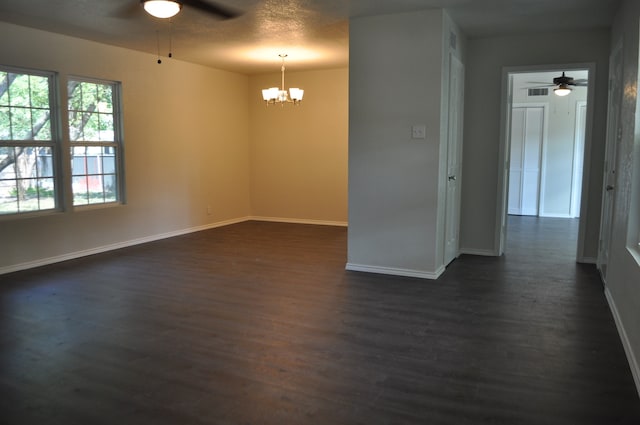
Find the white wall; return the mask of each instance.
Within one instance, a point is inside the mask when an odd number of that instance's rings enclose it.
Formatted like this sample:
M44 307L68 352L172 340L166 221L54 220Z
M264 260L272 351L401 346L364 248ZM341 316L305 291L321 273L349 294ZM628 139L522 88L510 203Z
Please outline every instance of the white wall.
M3 64L56 71L60 73L60 85L65 88L67 74L122 81L127 205L117 207L59 213L28 219L0 219L0 273L57 259L155 237L246 217L250 214L249 193L248 78L242 75L220 71L175 60L165 60L158 66L155 56L4 23L0 23L0 39L11 41L0 43L0 57ZM213 214L206 215L209 204Z
M445 39L444 32L448 25L445 13L440 9L420 12L357 18L350 21L349 170L349 213L348 268L422 277L435 277L442 271L443 227L442 210L444 206L441 160L443 144L440 124L447 121L441 116L442 103L443 69ZM411 129L414 124L426 125L426 139L411 139Z
M596 72L589 77L595 91L594 118L592 133L591 162L584 165L590 167L587 204L587 214L580 218L585 221L585 257L596 259L599 230L602 175L602 162L606 129L607 82L608 69L609 30L598 30L585 32L549 33L504 37L473 39L468 42L464 139L461 228L461 247L463 251L496 255L499 249L496 233L499 157L500 137L502 72L504 67L532 66L575 63L596 63ZM570 48L555 48L562 39L562 45Z
M625 0L617 15L612 33L611 48L622 38L624 43L623 74L623 83L624 93L621 112L622 138L618 147L616 191L609 262L607 274L606 292L626 349L639 393L640 389L640 259L633 258L631 246L637 243L638 223L640 219L640 136L638 132L640 123L637 92L638 78L640 3L635 0Z

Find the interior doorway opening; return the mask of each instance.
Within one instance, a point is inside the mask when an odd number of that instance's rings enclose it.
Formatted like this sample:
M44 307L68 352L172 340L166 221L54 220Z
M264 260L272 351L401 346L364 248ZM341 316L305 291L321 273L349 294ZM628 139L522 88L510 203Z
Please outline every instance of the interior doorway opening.
M575 260L582 261L586 192L583 183L588 180L588 148L590 144L590 102L592 95L588 82L593 76L593 66L589 64L509 69L504 72L505 89L503 93L503 134L501 150L501 182L499 202L500 222L497 236L501 255L507 250L506 238L509 216L529 216L578 221L578 233ZM555 89L565 89L569 92L564 96L559 96Z

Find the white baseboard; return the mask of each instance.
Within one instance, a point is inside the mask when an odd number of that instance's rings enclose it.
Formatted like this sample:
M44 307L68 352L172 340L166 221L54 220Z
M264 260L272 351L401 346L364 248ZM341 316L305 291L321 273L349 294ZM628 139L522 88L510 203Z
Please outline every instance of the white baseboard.
M640 367L637 359L628 339L627 334L612 296L608 288L605 288L605 295L612 314L628 360L639 397L640 397Z
M537 216L547 218L562 218L569 219L578 218L571 214L549 214L541 213Z
M57 256L40 259L23 263L0 267L0 275L47 265L101 253L136 245L196 232L253 220L260 221L281 222L285 223L304 224L339 226L347 226L347 222L341 222L314 220L253 216L248 216L185 229L140 238L97 247L85 250L73 252Z
M498 256L495 252L491 250L471 249L460 249L460 254L476 255L481 256Z
M434 280L438 278L445 270L444 266L439 267L437 270L433 272L418 270L395 268L375 266L347 263L346 270L353 271L373 273L399 276L420 278Z
M97 247L85 250L73 252L57 256L45 258L4 267L0 267L0 275L42 266L92 255L123 248L177 236L229 225L247 221L250 220L246 217L243 218L233 219L204 225L145 237L116 243Z
M581 257L576 260L578 263L587 264L597 264L597 259L592 257Z
M275 217L255 216L251 216L247 219L256 221L277 222L281 223L304 224L321 225L336 226L345 227L349 224L347 222L318 220L308 219L287 218Z

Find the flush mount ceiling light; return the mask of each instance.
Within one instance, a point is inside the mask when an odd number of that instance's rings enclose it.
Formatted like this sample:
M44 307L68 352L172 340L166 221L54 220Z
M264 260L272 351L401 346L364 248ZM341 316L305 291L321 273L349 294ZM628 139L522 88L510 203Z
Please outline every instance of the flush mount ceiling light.
M566 84L559 84L557 88L554 89L554 93L559 96L566 96L570 94L571 92L571 88Z
M173 17L180 12L182 5L180 2L168 0L143 0L142 3L144 8L146 12L155 17L164 19Z
M273 87L262 90L263 99L267 106L271 104L279 104L283 105L286 103L292 103L295 105L299 105L303 98L304 90L297 88L291 88L287 91L285 88L284 76L285 70L285 66L284 64L285 58L289 55L285 54L281 54L278 56L282 59L281 74L281 88Z

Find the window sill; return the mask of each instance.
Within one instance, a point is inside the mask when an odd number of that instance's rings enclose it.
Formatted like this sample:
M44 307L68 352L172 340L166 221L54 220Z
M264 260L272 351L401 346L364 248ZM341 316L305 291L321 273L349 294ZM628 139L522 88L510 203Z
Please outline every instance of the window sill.
M104 203L93 204L79 205L73 207L73 212L78 212L93 211L97 210L115 208L120 207L124 205L124 203L119 201L114 202Z
M60 209L50 209L52 210L47 210L28 212L24 212L5 214L0 215L0 222L8 222L16 220L21 220L38 218L49 217L59 215L64 213L64 211Z

